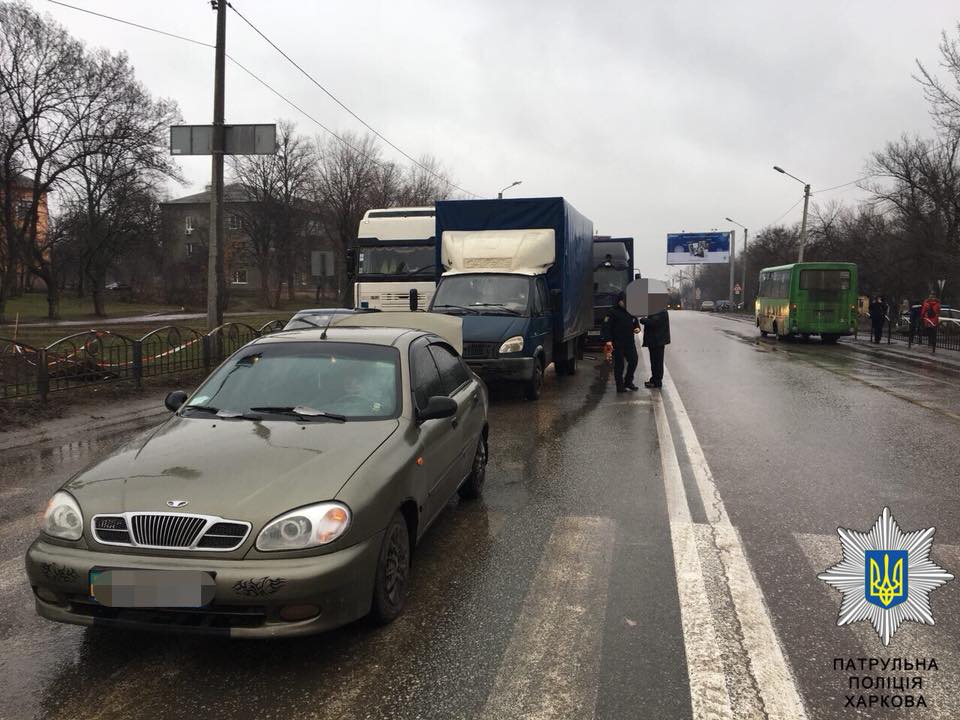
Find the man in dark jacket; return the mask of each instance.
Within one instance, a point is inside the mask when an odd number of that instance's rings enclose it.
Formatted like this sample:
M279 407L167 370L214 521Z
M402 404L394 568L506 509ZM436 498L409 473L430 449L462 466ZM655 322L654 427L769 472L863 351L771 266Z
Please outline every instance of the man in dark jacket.
M637 319L627 311L625 305L626 295L622 292L618 294L616 305L605 316L601 329L601 339L612 345L614 362L614 374L617 393L639 390L634 383L634 376L639 360L634 336L641 331Z
M664 309L639 320L644 327L643 340L642 345L648 348L651 368L651 378L643 384L649 388L660 388L662 384L664 365L665 346L670 343L670 332L668 311Z
M886 304L881 296L876 296L869 306L868 310L872 328L872 341L879 344L882 339L883 327L886 319L888 308Z

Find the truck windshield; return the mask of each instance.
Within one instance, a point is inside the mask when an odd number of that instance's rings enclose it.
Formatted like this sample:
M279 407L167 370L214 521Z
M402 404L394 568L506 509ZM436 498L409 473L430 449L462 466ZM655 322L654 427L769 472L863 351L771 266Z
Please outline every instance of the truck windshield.
M445 308L469 308L483 314L527 314L532 288L531 277L516 275L484 274L447 276L439 285L435 295L433 307L441 311Z
M414 275L421 274L426 276L433 277L435 260L435 249L431 246L386 246L382 247L363 247L358 254L358 270L360 275Z
M630 271L626 269L618 269L614 267L610 267L600 266L594 272L594 294L616 294L625 290L630 280Z

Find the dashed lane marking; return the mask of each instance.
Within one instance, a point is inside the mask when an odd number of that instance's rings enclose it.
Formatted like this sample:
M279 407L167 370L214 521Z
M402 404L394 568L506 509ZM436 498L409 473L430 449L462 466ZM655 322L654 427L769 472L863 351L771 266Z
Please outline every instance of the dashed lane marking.
M614 546L616 523L609 518L587 517L564 517L556 521L536 574L527 594L485 706L480 715L482 719L521 718L532 720L550 720L556 718L592 718L595 714L602 640Z

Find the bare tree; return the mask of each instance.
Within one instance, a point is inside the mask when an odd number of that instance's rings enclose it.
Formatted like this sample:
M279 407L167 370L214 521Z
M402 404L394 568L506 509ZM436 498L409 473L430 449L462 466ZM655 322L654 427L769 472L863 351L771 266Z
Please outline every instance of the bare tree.
M351 293L345 281L344 262L346 251L356 239L360 221L365 211L371 207L371 188L383 187L383 168L379 158L380 152L373 135L361 136L346 132L343 143L334 138L319 141L317 145L319 157L315 182L314 196L321 209L321 217L327 234L335 249L341 282L341 304L349 304Z
M315 171L316 154L312 142L296 133L295 125L288 121L281 121L278 126L279 134L276 155L235 156L232 160L232 170L248 199L239 211L260 276L260 293L263 304L274 307L278 304L282 283L287 282L289 300L294 298L296 269L298 260L304 253L304 234L310 219L316 212L309 198ZM275 296L270 294L270 276L276 277Z
M943 80L917 60L919 75L913 76L923 87L925 97L931 105L931 112L940 127L955 135L960 133L960 23L957 24L957 38L950 38L946 31L942 32L939 47L941 56L940 67L946 71L952 82Z

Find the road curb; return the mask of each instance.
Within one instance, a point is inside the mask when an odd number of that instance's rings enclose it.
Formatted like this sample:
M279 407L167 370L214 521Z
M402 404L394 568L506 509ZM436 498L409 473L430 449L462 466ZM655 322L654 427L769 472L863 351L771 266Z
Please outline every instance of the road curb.
M900 351L883 349L882 347L862 347L859 342L840 342L839 346L864 355L880 356L886 359L896 359L911 362L920 365L934 366L937 370L944 370L960 374L960 362L942 360L932 356L920 356Z

